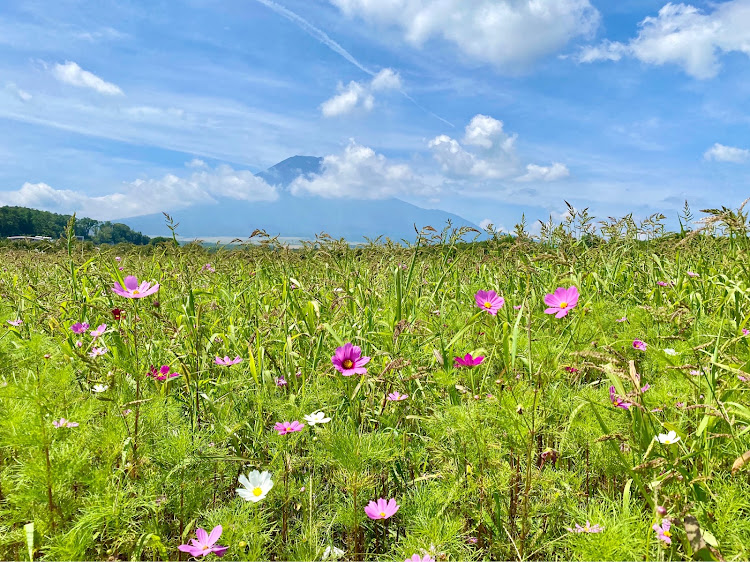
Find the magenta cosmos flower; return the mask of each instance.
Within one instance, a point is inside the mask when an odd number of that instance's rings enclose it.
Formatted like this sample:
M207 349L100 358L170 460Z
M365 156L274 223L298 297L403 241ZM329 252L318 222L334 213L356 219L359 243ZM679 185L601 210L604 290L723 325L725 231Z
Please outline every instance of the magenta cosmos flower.
M454 368L467 367L473 367L478 365L482 363L484 359L484 356L480 356L474 357L470 354L467 353L464 357L454 357Z
M671 521L668 519L663 519L661 526L655 523L652 527L657 534L657 538L661 540L666 544L671 544Z
M350 343L346 343L343 347L338 347L331 359L335 368L345 376L351 376L355 374L365 375L367 370L364 366L370 361L370 357L362 356L361 348Z
M546 294L544 298L545 303L550 307L544 310L545 314L555 314L555 318L561 318L565 316L577 305L579 298L579 294L578 289L574 286L569 287L571 288L566 289L562 287L558 287L553 294Z
M643 351L646 351L647 347L647 345L645 342L635 339L632 344L633 348Z
M476 305L481 309L486 311L492 315L496 315L500 308L502 308L505 302L503 297L499 297L495 291L483 291L481 290L476 293L475 298Z
M139 285L137 278L131 275L124 278L124 287L118 283L115 284L112 290L119 295L126 298L143 298L156 293L159 289L159 284L157 283L152 286L150 282L142 281Z
M387 396L387 400L390 401L402 401L408 399L408 394L401 394L397 391L390 393Z
M77 334L81 334L83 333L89 328L89 324L87 323L76 322L75 324L71 325L70 329L73 333Z
M216 365L229 366L242 362L242 358L240 356L236 356L234 359L230 359L227 355L223 358L216 356L215 361Z
M152 365L150 369L146 375L152 377L155 379L160 381L164 381L179 376L179 373L175 372L170 373L170 365L163 365L158 369Z
M219 539L223 531L222 525L218 525L208 534L203 528L198 528L196 532L197 539L190 539L190 544L183 544L178 546L179 551L186 552L195 557L204 556L210 553L214 553L221 558L229 548L215 544Z
M386 500L381 498L376 501L370 501L368 505L364 509L367 516L371 519L387 519L394 515L398 510L400 506L396 503L395 499Z
M273 428L278 432L279 435L285 435L289 433L301 431L304 428L305 424L303 424L295 420L291 422L277 422Z
M627 410L632 406L633 403L627 402L616 394L614 386L610 386L609 389L610 400L612 404L616 407L621 408Z
M425 556L420 557L420 555L416 553L409 558L404 561L405 562L435 562L435 560L428 554L423 555Z

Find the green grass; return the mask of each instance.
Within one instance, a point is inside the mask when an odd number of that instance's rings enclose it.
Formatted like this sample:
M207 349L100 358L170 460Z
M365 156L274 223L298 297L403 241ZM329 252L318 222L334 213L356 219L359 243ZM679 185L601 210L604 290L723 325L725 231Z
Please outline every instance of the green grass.
M442 559L746 559L750 557L750 487L747 468L731 466L750 447L749 360L750 297L748 239L729 223L729 235L662 235L639 241L635 231L604 242L568 225L543 230L541 243L521 236L465 245L446 232L420 238L417 244L353 247L327 239L293 252L273 244L209 251L196 245L94 249L75 246L44 252L3 247L0 262L0 559L46 559L188 559L176 549L201 528L222 525L228 560L319 560L328 545L343 549L348 559L403 560L417 553ZM344 342L354 342L371 358L366 376L344 377L332 367L331 356ZM255 505L237 497L238 476L254 469L271 472L275 487ZM581 292L579 304L563 319L544 314L543 295L572 284ZM161 283L154 297L128 300L110 290L123 274ZM275 422L297 420L321 408L333 421L281 437L273 429ZM396 499L401 509L387 521L369 520L363 507L380 497ZM506 301L496 317L483 312L473 302L477 290L496 290ZM655 507L663 505L673 523L672 545L661 543L650 526L662 520ZM78 321L109 326L98 342L69 330ZM181 376L164 383L145 376L150 365L168 365ZM470 353L487 357L474 369L453 369L453 357ZM626 411L610 403L609 386L638 404ZM605 528L600 534L572 533L567 530L588 520ZM654 437L673 429L682 437L676 445L661 446ZM213 357L241 355L243 363L229 367L215 365ZM65 417L80 426L55 429L52 421ZM393 390L410 395L397 404L384 399ZM108 353L92 359L91 345L106 345ZM632 349L634 338L648 343L646 352ZM126 311L119 322L111 314L114 307ZM95 384L109 385L104 393L91 392ZM34 523L33 542L23 526Z

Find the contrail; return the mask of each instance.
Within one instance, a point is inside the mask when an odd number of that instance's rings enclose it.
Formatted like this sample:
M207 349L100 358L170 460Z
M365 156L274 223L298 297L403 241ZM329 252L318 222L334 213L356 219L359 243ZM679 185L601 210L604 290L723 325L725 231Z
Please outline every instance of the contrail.
M376 76L375 72L367 68L358 61L345 49L335 41L328 36L325 32L316 27L300 16L284 7L271 0L255 0L273 10L284 17L295 23L311 36L315 38L364 72L371 76Z
M255 0L296 24L307 33L325 45L355 66L367 74L374 77L377 74L363 65L352 55L323 31L292 11L280 5L272 0ZM430 115L445 123L451 127L456 128L453 124L421 105L403 90L399 91L403 95L415 105Z

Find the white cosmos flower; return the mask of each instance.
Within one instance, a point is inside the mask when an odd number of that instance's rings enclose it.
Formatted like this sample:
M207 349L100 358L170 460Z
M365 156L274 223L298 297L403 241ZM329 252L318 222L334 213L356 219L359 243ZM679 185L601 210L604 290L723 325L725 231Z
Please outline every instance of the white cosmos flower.
M328 546L325 550L321 560L325 560L324 561L329 559L336 560L340 559L344 555L344 551L336 547Z
M110 387L107 385L101 384L97 384L92 387L92 391L96 393L101 393L106 391Z
M660 444L665 444L670 445L676 443L680 441L680 437L676 433L675 431L671 431L666 434L659 434L657 438Z
M266 471L261 473L257 470L254 470L247 475L239 475L239 483L244 487L236 489L239 496L247 501L256 502L263 500L272 488L273 484L270 473Z
M665 354L672 356L674 356L678 355L678 352L675 350L671 348L666 348L663 350Z
M330 422L331 418L325 416L324 412L320 410L318 411L303 417L311 427L318 423L322 424Z

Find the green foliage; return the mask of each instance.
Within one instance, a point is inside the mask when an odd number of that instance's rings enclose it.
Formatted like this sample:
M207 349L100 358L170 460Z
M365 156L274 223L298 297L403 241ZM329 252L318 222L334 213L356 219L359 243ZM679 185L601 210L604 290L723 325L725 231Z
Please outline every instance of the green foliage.
M704 228L668 235L658 215L638 224L630 217L609 220L596 231L589 215L571 208L563 224L546 224L535 242L520 223L517 237L497 236L478 244L464 244L456 232L425 230L415 245L371 244L357 248L324 237L296 251L268 239L232 250L163 244L93 248L71 243L64 251L32 251L5 245L0 257L0 559L77 559L174 560L197 529L222 525L227 560L319 560L328 545L343 549L348 559L403 560L417 554L439 559L747 559L750 554L750 488L743 454L750 449L750 335L750 293L745 213L718 209ZM366 376L343 377L330 363L336 347L348 341L371 357ZM261 502L249 503L237 496L238 476L254 470L270 472L275 485ZM544 295L574 284L582 297L567 317L545 315ZM161 286L148 298L126 300L110 290L126 274ZM320 409L332 420L283 436L273 430L276 422L298 420ZM386 521L368 519L363 508L377 498L396 498L400 511ZM477 290L496 290L506 301L496 317L479 310L473 301ZM665 516L672 520L672 545L659 541L651 527ZM454 369L454 356L485 356L480 366ZM599 534L568 531L587 520L604 528ZM164 364L177 376L160 381L148 373ZM656 436L675 430L681 439L673 445L660 444ZM618 409L610 399L610 387L632 406ZM215 357L243 358L237 365L218 366ZM410 396L402 402L386 400L393 390ZM91 325L82 334L70 330L77 321ZM106 322L106 333L95 338L89 332ZM645 352L633 348L635 338L649 344ZM54 427L64 417L77 427ZM108 352L92 357L95 346Z

